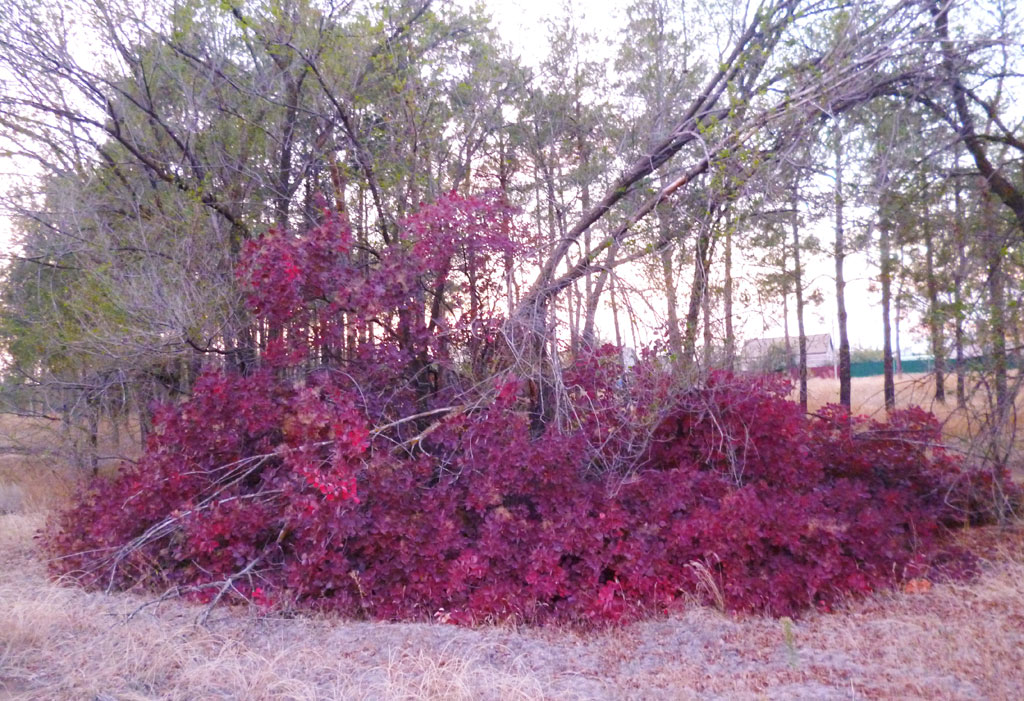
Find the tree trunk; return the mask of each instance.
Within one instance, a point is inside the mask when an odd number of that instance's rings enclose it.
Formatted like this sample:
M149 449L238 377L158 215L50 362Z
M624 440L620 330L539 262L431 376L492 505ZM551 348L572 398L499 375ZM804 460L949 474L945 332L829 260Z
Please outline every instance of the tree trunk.
M677 364L683 358L683 347L679 324L677 304L677 292L673 268L673 254L674 246L665 245L660 254L661 259L665 294L668 330L669 351ZM671 236L668 203L663 203L656 208L659 226L659 233L662 241L669 241Z
M723 304L725 328L725 368L730 373L735 372L736 347L733 323L733 289L732 266L732 229L731 222L727 222L725 236L724 269Z
M942 330L942 313L939 306L938 291L938 283L935 272L934 251L934 243L930 223L930 212L926 209L922 225L926 251L926 279L928 299L928 322L931 348L933 359L933 369L935 384L934 396L936 401L945 403L945 375L944 346Z
M499 187L504 203L508 204L512 174L510 164L510 159L507 154L507 143L499 132L499 145L497 169ZM506 303L509 314L517 301L515 291L514 271L515 267L514 255L511 248L507 248L504 254L504 271L506 286ZM506 209L501 212L500 227L502 240L508 241L510 237L512 219L511 215Z
M1014 489L1007 467L1009 460L1015 449L1016 437L1014 409L1014 398L1019 382L1015 384L1014 393L1010 392L1008 385L1008 369L1006 339L1006 314L1004 258L1003 247L1006 242L1000 231L999 222L993 211L993 193L985 187L983 209L984 241L987 272L987 285L989 313L989 332L991 347L991 370L995 387L995 405L990 407L990 417L989 459L996 469L995 475L1000 492L999 515L1000 521L1013 514L1007 499Z
M577 152L579 167L583 173L582 181L580 185L580 198L581 208L584 213L591 209L590 181L590 144L584 133L583 129L577 128ZM594 294L594 281L592 271L588 269L584 279L584 297L585 301L579 300L577 311L579 315L581 306L589 311L590 300ZM588 227L584 232L583 238L584 250L588 258L592 253L592 230ZM575 104L576 114L576 123L578 127L583 124L582 109L581 101L576 100ZM584 330L580 332L580 342L587 347L592 345L592 338L588 339L585 333L585 328L589 317L583 320ZM577 329L580 322L577 318ZM591 336L593 330L591 325Z
M835 234L834 257L839 343L838 356L838 376L840 384L840 404L849 411L852 404L852 392L850 346L847 326L848 316L846 308L844 267L845 253L844 204L842 189L843 157L842 135L837 125L834 133L835 173Z
M676 298L677 294L673 271L672 247L666 247L660 252L666 301L669 349L674 361L678 363L683 356L682 337L680 331Z
M695 254L694 271L683 341L683 350L682 359L683 367L692 367L696 360L696 341L699 325L703 299L706 291L712 239L711 232L711 226L710 222L702 228L698 236Z
M796 300L797 321L798 327L799 377L799 401L802 411L806 413L808 406L807 367L807 350L804 320L804 303L802 285L802 274L800 258L799 213L799 195L798 186L794 180L791 193L791 202L793 210L792 221L792 238L794 265L794 288Z
M615 338L615 344L617 348L622 348L622 339L619 322L618 309L616 298L616 292L615 275L613 271L610 274L610 297L613 319L613 323Z
M579 357L580 349L580 336L579 317L581 305L577 304L578 290L578 284L574 283L570 287L566 296L566 306L567 318L570 335L570 356L574 359Z
M957 261L954 279L954 295L955 317L954 338L955 352L957 405L962 408L966 406L966 388L964 346L964 321L965 315L963 295L963 289L967 268L966 241L962 199L962 188L959 171L960 152L957 146L955 165L957 173L954 188L955 203L954 228L957 251Z
M583 343L588 347L593 348L596 344L595 326L596 322L596 315L601 295L611 275L611 264L617 254L619 248L617 244L613 244L608 250L605 259L605 264L594 285L586 302L584 327L581 334Z
M784 342L786 357L785 369L788 375L793 370L792 354L792 347L788 316L789 308L788 304L789 288L789 274L786 265L786 256L784 255L782 261L782 291L784 334ZM782 249L785 249L785 244Z
M902 309L903 301L905 296L904 291L905 277L903 273L905 269L904 254L905 250L901 241L899 245L899 267L897 268L898 278L897 292L895 296L894 335L894 371L896 376L903 376L902 367L901 330Z
M991 365L996 394L995 421L1000 425L1008 415L1010 406L1008 392L1005 311L1006 313L1002 262L1003 258L1001 242L997 230L998 224L991 210L991 195L986 195L985 205L987 285L989 300L989 314L991 353Z
M892 411L895 407L895 393L893 369L893 357L891 341L891 324L890 315L892 271L892 260L890 246L890 238L889 223L883 215L880 227L879 247L880 251L880 278L882 298L883 342L884 396L886 411Z
M285 104L286 110L279 137L280 149L278 154L276 171L272 176L274 215L275 226L282 231L288 231L289 213L292 194L293 147L295 141L298 118L298 105L302 81L291 74L284 53L272 54L286 84L285 95Z
M91 402L87 402L86 408L88 452L87 458L91 475L97 477L99 470L99 452L98 445L100 413L100 406L96 401Z
M709 281L705 280L705 288L702 300L703 328L703 368L707 370L711 369L713 342L713 336L711 318L711 293Z

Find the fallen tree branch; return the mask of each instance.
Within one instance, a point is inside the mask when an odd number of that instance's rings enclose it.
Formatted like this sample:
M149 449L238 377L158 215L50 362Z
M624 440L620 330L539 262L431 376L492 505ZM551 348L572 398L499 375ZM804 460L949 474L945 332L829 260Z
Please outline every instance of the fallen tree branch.
M197 625L205 625L211 612L221 600L228 590L234 588L234 582L250 573L253 569L263 558L266 553L262 553L248 563L243 569L228 577L217 592L213 599L196 618Z

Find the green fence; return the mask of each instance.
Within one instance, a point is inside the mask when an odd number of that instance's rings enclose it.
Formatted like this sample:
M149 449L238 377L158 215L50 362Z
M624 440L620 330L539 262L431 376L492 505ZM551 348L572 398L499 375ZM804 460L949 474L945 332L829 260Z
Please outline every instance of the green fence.
M864 377L884 375L884 365L883 361L865 361L861 362L851 363L851 377ZM933 365L931 359L907 359L902 361L902 372L907 373L924 373L933 370Z
M865 361L861 362L851 363L851 377L861 377L877 376L885 374L883 361ZM933 361L927 357L923 359L906 359L902 361L902 373L923 373L930 372L934 369ZM992 358L983 356L964 359L964 367L969 372L975 372L989 370L993 367ZM1008 354L1006 361L1008 369L1016 369L1020 363L1018 357L1013 354ZM954 359L946 358L946 372L955 372L956 363Z

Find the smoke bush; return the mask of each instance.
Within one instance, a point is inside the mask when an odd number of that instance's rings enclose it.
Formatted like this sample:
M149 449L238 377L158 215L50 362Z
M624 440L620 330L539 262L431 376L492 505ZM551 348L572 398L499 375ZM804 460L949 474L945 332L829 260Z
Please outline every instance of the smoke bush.
M939 564L962 572L969 562L944 547L946 529L987 518L975 487L992 476L969 471L943 447L935 418L917 408L894 413L886 424L848 415L836 406L808 418L786 396L788 385L715 372L698 386L683 387L653 358L625 371L614 348L599 349L576 360L563 376L571 417L538 436L530 427L531 382L501 370L496 298L501 261L523 251L521 239L493 233L508 212L499 199L449 196L406 221L400 238L373 263L360 259L343 219L326 211L323 224L296 238L274 231L246 248L238 273L267 337L258 368L243 375L221 367L204 373L188 402L159 409L143 458L111 479L97 479L51 525L44 539L56 569L94 587L176 589L200 600L250 601L284 610L313 609L386 620L438 618L461 623L496 621L599 623L627 620L699 599L737 610L790 614L923 575ZM446 294L449 313L426 316L424 289Z

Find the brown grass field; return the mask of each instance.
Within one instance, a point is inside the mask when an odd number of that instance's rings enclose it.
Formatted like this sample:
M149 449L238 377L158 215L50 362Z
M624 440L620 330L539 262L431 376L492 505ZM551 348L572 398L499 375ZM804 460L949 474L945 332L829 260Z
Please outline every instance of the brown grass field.
M942 425L944 435L948 444L955 449L970 453L977 449L980 444L978 437L986 431L990 388L968 374L966 385L967 405L958 409L956 401L956 376L947 376L945 384L946 401L941 403L934 400L935 385L933 374L908 374L895 376L896 408L904 408L915 404L934 413ZM853 412L880 420L886 419L882 376L851 379L852 403ZM825 404L839 401L839 383L836 379L816 378L808 381L808 411L813 412ZM1024 481L1024 426L1017 427L1013 456L1009 466L1014 477L1019 481ZM1020 393L1011 421L1024 420L1024 393ZM790 398L797 400L798 394L795 388Z
M968 376L967 387L971 412L956 410L956 376L947 376L945 384L946 400L943 404L934 400L934 377L929 374L906 374L895 376L896 402L898 408L913 405L920 406L936 414L940 420L959 419L965 421L984 410L985 387ZM882 376L851 378L853 412L881 419L885 417L883 382ZM827 378L813 378L808 381L809 410L814 410L828 403L839 401L839 380ZM798 395L794 389L793 399Z
M195 623L203 608L179 601L155 602L152 595L138 592L103 595L49 579L33 538L49 511L65 502L73 481L58 454L47 451L54 437L24 422L5 419L0 429L0 545L0 699L797 699L1024 699L1024 527L974 529L959 536L984 556L981 576L969 583L936 583L923 593L885 592L848 604L832 615L812 613L797 621L729 615L696 605L683 612L601 632L492 626L465 628L429 623L385 624L312 617L273 618L240 608L218 610L203 627ZM864 414L881 407L880 379L854 382L854 400ZM813 380L811 407L836 397L834 380ZM900 402L929 394L926 384L904 377Z

